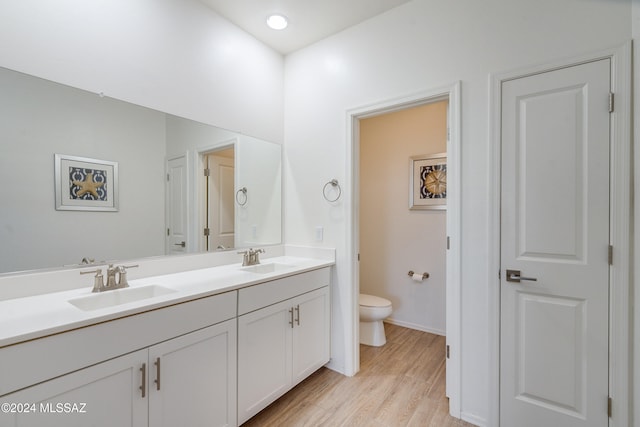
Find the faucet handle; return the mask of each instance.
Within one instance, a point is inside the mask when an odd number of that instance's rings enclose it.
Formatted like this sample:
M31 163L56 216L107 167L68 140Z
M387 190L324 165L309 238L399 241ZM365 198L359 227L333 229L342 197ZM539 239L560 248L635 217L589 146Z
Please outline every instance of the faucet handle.
M127 279L127 269L139 267L139 265L130 265L128 266L121 266L117 267L118 277L117 287L120 288L124 288L129 287L129 285Z
M250 258L252 255L252 249L248 249L250 250L236 252L239 254L241 254L243 255L243 259L242 266L246 266L251 265L250 262Z
M254 250L254 263L256 264L260 264L260 260L259 255L261 253L265 253L265 250L261 248Z
M93 292L102 292L104 289L104 278L102 274L102 270L101 269L97 269L95 270L85 271L81 271L80 274L82 275L95 273L94 281L94 285L92 291Z

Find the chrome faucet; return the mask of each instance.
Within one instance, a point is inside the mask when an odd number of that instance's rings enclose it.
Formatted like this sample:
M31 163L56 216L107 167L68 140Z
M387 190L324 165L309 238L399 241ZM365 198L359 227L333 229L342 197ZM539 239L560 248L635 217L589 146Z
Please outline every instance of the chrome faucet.
M241 251L237 254L243 254L243 261L242 266L250 266L260 264L259 253L265 253L265 249L257 249L255 250L251 248L246 251Z
M94 284L92 292L101 292L129 287L127 279L127 269L138 267L138 265L122 266L114 267L113 263L108 265L107 272L107 281L105 285L104 281L104 277L102 273L102 269L99 269L87 271L81 271L80 274L86 274L95 273Z

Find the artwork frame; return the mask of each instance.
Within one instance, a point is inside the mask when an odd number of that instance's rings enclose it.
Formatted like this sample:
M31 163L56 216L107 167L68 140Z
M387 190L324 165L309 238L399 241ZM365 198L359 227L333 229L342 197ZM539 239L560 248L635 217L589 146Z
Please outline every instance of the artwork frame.
M409 210L442 210L446 209L447 195L446 183L447 165L447 153L432 154L411 156L409 160Z
M55 210L85 211L103 211L114 212L119 210L118 193L118 162L61 154L54 154L55 196Z

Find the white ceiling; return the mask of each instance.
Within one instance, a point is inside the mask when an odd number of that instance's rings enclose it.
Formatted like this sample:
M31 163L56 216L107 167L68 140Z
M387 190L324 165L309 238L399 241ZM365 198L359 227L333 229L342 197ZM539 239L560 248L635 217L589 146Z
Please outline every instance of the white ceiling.
M282 54L287 54L306 46L407 2L411 0L199 0L233 23ZM265 22L267 17L274 13L278 13L286 16L289 21L289 25L286 29L278 31L268 28Z

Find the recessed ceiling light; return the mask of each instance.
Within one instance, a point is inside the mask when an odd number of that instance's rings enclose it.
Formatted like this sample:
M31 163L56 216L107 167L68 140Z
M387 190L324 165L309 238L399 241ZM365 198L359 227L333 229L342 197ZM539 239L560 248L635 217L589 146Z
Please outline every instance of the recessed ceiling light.
M278 14L273 14L267 18L267 25L271 28L275 30L280 30L285 29L288 25L288 21L286 17L282 15Z

